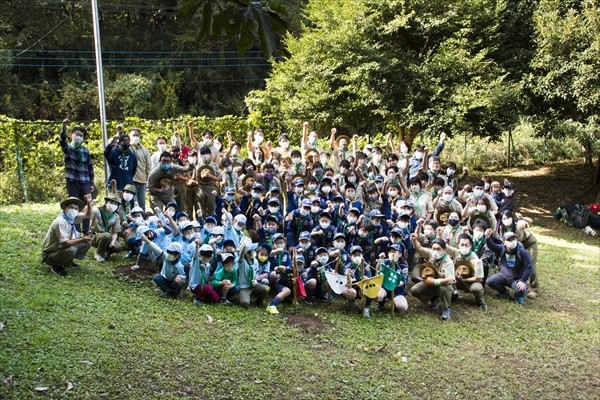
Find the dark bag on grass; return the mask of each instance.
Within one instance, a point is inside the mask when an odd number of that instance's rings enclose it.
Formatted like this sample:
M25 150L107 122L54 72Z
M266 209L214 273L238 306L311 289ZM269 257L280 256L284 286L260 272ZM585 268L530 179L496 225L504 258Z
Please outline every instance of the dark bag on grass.
M586 227L591 212L588 206L572 205L566 205L562 207L559 207L554 215L555 219L562 220L568 225L575 228L582 229Z

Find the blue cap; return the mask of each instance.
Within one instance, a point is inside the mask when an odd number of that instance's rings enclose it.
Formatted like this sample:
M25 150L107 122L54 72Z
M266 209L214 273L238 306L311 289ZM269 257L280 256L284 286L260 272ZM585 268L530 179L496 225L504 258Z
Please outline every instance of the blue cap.
M331 218L331 214L328 212L326 211L324 211L320 213L319 218L324 216L329 218L330 220Z
M402 252L402 251L401 247L397 244L391 244L387 249L388 253L391 250L396 250L400 252Z
M278 239L281 238L285 240L285 238L282 233L278 233L274 235L273 234L272 240L273 242Z
M194 229L195 228L201 228L201 226L199 222L197 221L192 221L191 223Z
M316 254L320 253L318 252L323 252L323 251L328 253L328 249L327 249L324 247L320 247L316 250Z
M275 222L279 224L279 219L273 215L271 214L266 217L265 222L270 220Z
M216 226L217 222L215 217L210 216L208 217L204 220L204 222L205 224L209 222L211 222L215 224Z
M186 229L193 228L193 226L191 222L187 221L183 222L179 228L179 230L182 232L186 230Z
M228 186L230 187L226 187L224 191L225 194L235 194L235 192L236 192L234 187Z
M409 207L414 208L414 205L412 201L408 200L405 201L406 204L404 205Z
M302 231L299 236L299 240L311 240L311 234L309 232L305 231Z
M384 181L385 180L383 176L384 175L379 174L377 175L375 175L374 180L376 182L380 181Z
M261 242L260 247L262 247L267 250L268 253L270 254L272 250L272 246L271 246L267 243L262 243Z
M350 254L351 254L357 251L362 253L363 251L362 247L360 246L352 246L350 249Z
M301 205L303 207L310 207L312 206L312 202L310 201L311 200L306 198L302 200Z
M261 184L257 182L255 182L252 187L252 189L258 189L262 191L264 191L264 186Z
M332 183L332 179L331 178L326 176L322 178L320 184L321 182L321 186L323 183L327 183L331 184Z
M304 256L300 254L297 254L296 257L296 262L300 262L304 264L305 263Z
M369 217L371 218L376 217L384 217L384 215L378 209L374 209L369 213Z
M227 247L227 246L231 245L235 247L235 243L232 239L228 239L223 241L223 247Z
M313 204L311 203L318 202L319 202L320 205L320 199L316 196L312 196L310 199L311 205Z
M166 249L167 252L173 252L181 254L182 252L182 247L180 243L178 242L173 242L169 244Z
M143 226L139 226L136 231L136 240L140 240L143 234L151 230L145 225L141 225Z
M399 216L401 217L405 217L409 218L411 213L409 212L411 211L406 210L402 210L399 212Z
M221 253L221 258L223 262L230 258L234 258L235 260L235 256L233 254L229 253Z
M304 181L302 178L298 178L294 180L293 183L296 186L300 185L304 185L305 182Z
M400 235L398 236L402 236L402 230L398 227L394 227L391 231L391 233L394 233Z
M180 218L178 217L184 216L189 219L189 218L188 214L182 211L178 212L177 212L175 216L175 220L177 220Z
M353 208L350 208L348 212L354 212L360 216L361 213L359 209L355 207L351 207Z
M343 202L344 201L344 197L342 195L338 194L336 196L335 194L332 200L332 201L339 200Z
M257 249L258 245L257 243L252 243L247 249L247 251L252 251Z
M398 205L397 206L399 207L403 207L407 205L407 204L406 200L403 199L398 201Z
M281 203L279 199L275 198L270 198L267 203L268 204L275 203L280 206L281 206Z
M341 238L345 240L346 240L346 236L343 233L339 232L334 235L334 240L339 239L337 238Z
M176 212L178 209L178 204L175 202L170 202L166 205L165 209L171 206L175 208Z

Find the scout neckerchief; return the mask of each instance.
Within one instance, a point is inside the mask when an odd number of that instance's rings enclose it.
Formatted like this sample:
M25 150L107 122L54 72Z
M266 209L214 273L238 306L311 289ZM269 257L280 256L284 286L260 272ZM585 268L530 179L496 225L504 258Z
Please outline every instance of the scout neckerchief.
M442 263L445 259L447 255L447 254L444 253L442 257L438 260L433 260L433 264L439 269Z
M368 168L369 168L366 164L363 166L359 166L359 170L364 174L362 175L368 175Z
M248 207L245 213L248 216L251 211L253 211L255 200L258 200L251 197L251 199L248 205Z
M473 239L474 247L476 252L478 252L480 247L483 245L484 241L484 237L482 235L482 238L477 241L476 239Z
M126 151L122 150L120 146L119 147L118 145L117 150L120 154L119 158L121 165L121 170L127 170L127 159L125 156L125 155L129 150Z
M435 172L431 170L429 170L429 175L433 178L440 176L440 173L438 169L438 172Z
M416 194L414 195L415 199L415 205L419 216L422 216L421 208L420 199L424 194L424 192L425 191L421 190Z
M70 145L74 150L77 153L80 164L81 165L83 165L82 155L81 150L82 146L79 146L73 143L70 143Z
M467 255L463 255L461 252L459 255L458 260L466 260L473 254L473 250L471 249Z
M449 207L451 203L452 203L454 199L452 199L448 202L447 202L442 199L440 199L441 204L445 207Z
M345 200L347 204L348 204L350 208L356 200L356 196L354 199L351 199L347 197L345 197Z
M122 198L121 206L123 207L125 216L130 215L131 205L133 201L133 198L132 200L128 202L123 199Z
M327 231L328 232L330 230L331 226L327 227L329 228L323 230L322 239L322 247L326 248Z
M231 210L232 206L235 206L235 204L234 200L228 201L224 199L223 202L226 206L226 208L227 212L231 213Z
M77 231L75 227L74 220L69 219L69 218L64 211L63 211L61 215L70 225L71 226L71 230L69 236L70 239L78 239L78 235Z
M396 202L400 197L399 193L397 196L396 194L396 196L392 198L392 197L388 195L389 201L390 199L390 204L393 205L396 203Z
M318 213L315 215L314 216L312 212L309 214L313 221L314 226L315 225L319 225L318 224L319 213Z
M457 226L453 228L449 225L447 226L451 229L449 229L449 234L452 234L452 238L450 240L450 245L453 247L456 239L456 233L460 227L461 226L457 224Z
M351 269L354 270L354 274L357 281L358 281L362 280L362 276L357 276L362 273L361 268L360 268L364 260L360 262L362 263L360 264L355 264L354 261L351 261Z
M303 164L301 163L297 163L299 164L294 164L295 175L298 175L299 174L299 170L303 167Z
M229 186L234 186L234 181L232 176L233 172L233 170L231 171L227 170L225 171L229 178L229 182L230 182Z
M339 178L339 182L340 186L346 185L345 184L345 175L341 173L338 173Z
M114 212L109 215L107 213L105 205L104 207L103 207L99 209L101 214L102 220L104 226L105 232L108 232L109 226L109 224L108 224L113 217L115 213L116 212Z

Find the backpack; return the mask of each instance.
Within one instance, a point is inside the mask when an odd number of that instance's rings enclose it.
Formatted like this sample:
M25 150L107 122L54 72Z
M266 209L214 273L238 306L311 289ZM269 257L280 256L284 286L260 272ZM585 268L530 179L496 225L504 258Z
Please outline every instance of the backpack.
M554 215L555 219L562 220L569 226L580 229L584 229L587 224L588 219L591 214L590 208L587 206L582 206L575 204L577 205L566 205L562 207L559 207Z
M596 203L597 204L589 204L589 208L591 213L596 215L600 215L600 204Z

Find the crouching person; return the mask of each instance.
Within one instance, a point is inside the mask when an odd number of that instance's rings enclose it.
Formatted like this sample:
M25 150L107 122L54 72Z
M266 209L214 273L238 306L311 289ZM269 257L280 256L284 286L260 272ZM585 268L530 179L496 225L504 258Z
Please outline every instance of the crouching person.
M214 275L212 284L214 289L221 295L221 302L222 302L230 306L232 305L231 298L238 293L240 289L237 284L238 276L238 272L234 267L234 262L235 258L233 254L229 253L222 253L221 256L222 264L223 268L216 271Z
M152 248L156 253L160 252L163 259L163 263L161 273L154 276L154 282L158 285L161 290L160 297L167 297L170 293L180 299L185 295L182 291L186 283L186 276L184 270L183 264L180 263L182 248L181 244L175 242L168 245L166 249L166 255L160 249L156 243L152 242L146 237L142 235L142 240Z
M111 254L122 251L122 246L118 241L118 237L122 230L120 218L117 210L121 202L120 197L110 192L104 199L106 203L101 207L97 208L93 208L92 212L90 228L93 236L92 242L92 246L96 248L95 259L100 262L103 262L110 258Z
M83 196L87 202L87 206L84 210L84 202L77 198L71 197L61 202L60 205L63 212L54 220L49 229L45 238L42 251L42 259L44 263L51 266L51 272L58 275L63 276L67 276L66 267L70 267L75 268L80 266L73 262L74 259L83 260L90 247L91 238L86 236L81 237L74 227L86 219L90 219L92 212L92 199L90 194Z
M257 280L260 276L261 268L256 258L257 243L254 243L247 248L243 244L242 246L238 262L238 274L239 296L240 303L242 307L247 308L249 305L252 293L256 296L255 304L259 307L263 307L263 301L270 289L267 285L257 282ZM267 281L266 277L262 278Z
M202 244L198 238L196 241L196 250L193 259L190 271L189 290L193 293L195 298L194 301L196 305L200 305L203 299L209 300L214 303L219 302L220 298L219 294L214 289L211 284L211 264L210 262L214 254L214 249L208 244Z

